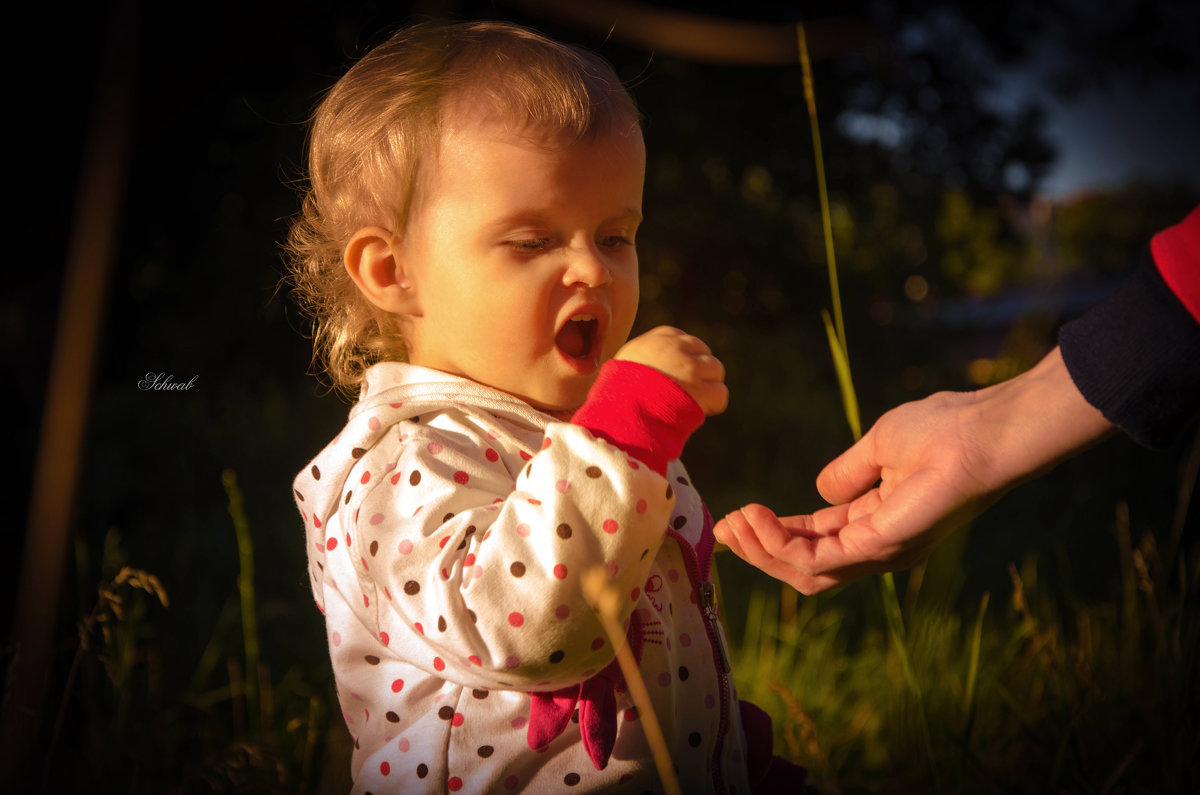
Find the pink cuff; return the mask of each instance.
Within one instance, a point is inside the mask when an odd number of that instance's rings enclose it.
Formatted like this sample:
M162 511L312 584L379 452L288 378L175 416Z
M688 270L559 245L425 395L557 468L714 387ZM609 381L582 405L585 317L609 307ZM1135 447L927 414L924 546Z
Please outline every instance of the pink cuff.
M688 438L704 422L704 413L694 399L670 377L649 366L623 360L611 360L603 365L586 401L572 417L571 422L584 427L618 447L664 476L669 462L679 457Z
M1164 281L1193 317L1200 323L1200 205L1191 211L1183 221L1156 234L1151 241L1151 252L1156 265Z

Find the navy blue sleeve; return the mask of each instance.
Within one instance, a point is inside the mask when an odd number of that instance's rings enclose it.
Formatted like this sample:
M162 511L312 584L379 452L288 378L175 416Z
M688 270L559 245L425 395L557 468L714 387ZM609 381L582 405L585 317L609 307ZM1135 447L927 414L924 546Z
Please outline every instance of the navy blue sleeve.
M1106 418L1139 443L1149 447L1166 447L1200 414L1200 326L1163 280L1147 249L1141 266L1125 284L1087 313L1063 326L1059 335L1060 350L1071 377L1086 400L1101 411Z

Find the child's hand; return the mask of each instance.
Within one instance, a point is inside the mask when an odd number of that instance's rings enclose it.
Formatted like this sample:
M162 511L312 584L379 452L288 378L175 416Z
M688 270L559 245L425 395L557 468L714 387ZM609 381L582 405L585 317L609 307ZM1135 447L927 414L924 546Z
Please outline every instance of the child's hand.
M614 358L639 363L656 369L675 380L699 405L707 417L722 413L728 405L729 393L724 381L725 368L702 340L673 327L661 326L629 341L619 349Z

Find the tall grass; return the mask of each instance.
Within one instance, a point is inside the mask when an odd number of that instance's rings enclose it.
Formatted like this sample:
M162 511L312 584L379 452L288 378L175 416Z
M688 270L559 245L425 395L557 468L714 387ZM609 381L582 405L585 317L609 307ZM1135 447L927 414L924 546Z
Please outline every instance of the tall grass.
M740 694L763 705L775 718L782 751L808 768L820 785L828 792L1077 792L1192 793L1200 791L1200 707L1197 702L1200 647L1198 550L1172 570L1161 568L1152 534L1133 545L1121 508L1116 512L1117 542L1112 551L1121 564L1122 582L1115 597L1087 603L1073 594L1055 595L1039 584L1039 562L1033 556L1011 570L1011 589L1002 604L991 606L988 594L975 606L962 605L959 590L923 593L905 619L909 672L881 617L875 614L864 629L849 631L855 611L872 612L871 600L849 593L803 599L792 622L781 622L773 589L760 588L750 601L734 667Z

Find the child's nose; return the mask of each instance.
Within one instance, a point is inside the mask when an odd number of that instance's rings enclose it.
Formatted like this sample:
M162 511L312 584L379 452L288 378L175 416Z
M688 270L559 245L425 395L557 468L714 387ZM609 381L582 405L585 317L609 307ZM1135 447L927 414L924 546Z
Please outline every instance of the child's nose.
M593 246L571 248L569 265L564 275L564 283L568 286L582 285L588 287L596 287L609 283L611 279L611 273L600 252Z

